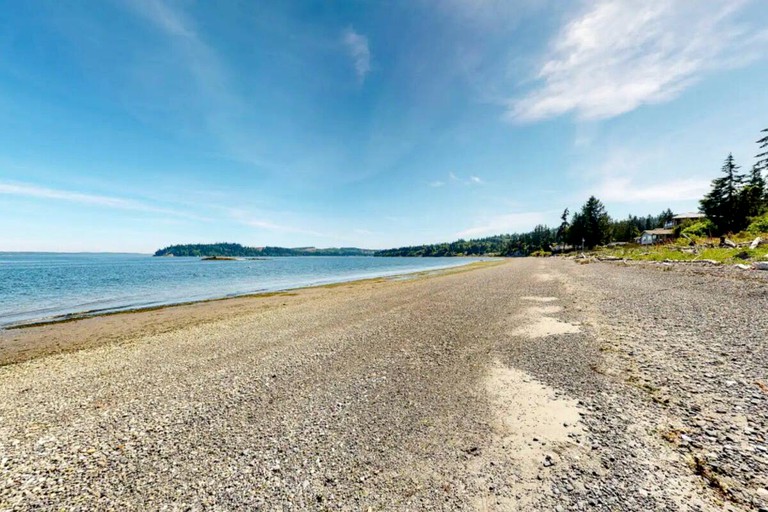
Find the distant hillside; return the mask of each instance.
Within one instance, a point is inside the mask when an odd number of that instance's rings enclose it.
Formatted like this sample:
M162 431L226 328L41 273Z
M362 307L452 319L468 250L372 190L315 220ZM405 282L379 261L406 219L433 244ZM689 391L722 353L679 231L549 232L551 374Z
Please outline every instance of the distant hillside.
M156 251L153 256L202 257L222 256L227 257L252 257L275 256L372 256L376 251L356 248L328 248L320 249L312 247L293 248L275 247L249 247L234 243L217 243L215 244L184 244L172 245Z
M406 256L429 257L460 256L481 256L523 255L541 247L542 243L538 232L529 234L517 235L519 234L493 236L474 240L460 240L448 243L429 244L376 251L375 256L384 257L401 257ZM532 245L536 249L531 249ZM543 230L547 228L539 228Z

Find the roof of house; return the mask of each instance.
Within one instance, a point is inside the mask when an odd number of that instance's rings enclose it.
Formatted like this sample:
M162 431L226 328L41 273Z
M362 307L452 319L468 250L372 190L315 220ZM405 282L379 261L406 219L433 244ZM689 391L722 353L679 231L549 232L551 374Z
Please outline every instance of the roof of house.
M690 212L686 213L682 213L674 216L671 218L681 220L686 219L690 219L705 218L706 216L705 214L697 212Z
M642 233L644 234L659 235L673 235L675 231L671 229L667 229L657 228L658 229L646 230Z

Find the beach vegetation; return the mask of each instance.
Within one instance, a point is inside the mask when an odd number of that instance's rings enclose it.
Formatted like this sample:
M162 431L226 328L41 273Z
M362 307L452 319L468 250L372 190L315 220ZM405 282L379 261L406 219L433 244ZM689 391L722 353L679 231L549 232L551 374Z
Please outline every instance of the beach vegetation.
M768 233L768 213L766 213L761 216L753 218L750 223L746 230L747 233L758 235L759 234L764 234Z
M683 236L687 239L709 237L713 235L717 228L711 220L707 219L703 219L695 222L689 220L682 223L678 226L675 229L676 234Z

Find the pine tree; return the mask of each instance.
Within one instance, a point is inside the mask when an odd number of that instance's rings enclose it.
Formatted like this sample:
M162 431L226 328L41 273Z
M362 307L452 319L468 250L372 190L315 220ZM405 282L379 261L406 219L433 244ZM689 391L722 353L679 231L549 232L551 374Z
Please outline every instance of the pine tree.
M755 156L758 160L756 164L760 171L764 172L768 171L768 128L766 128L760 133L765 133L767 134L756 142L759 144L759 148L764 151Z
M747 181L742 191L742 200L744 213L748 218L761 215L766 209L766 183L760 168L755 164L752 169Z
M764 173L768 174L768 128L761 131L767 134L756 142L758 143L761 151L756 157L758 159L755 166L760 174ZM767 210L768 208L768 187L766 187L764 182L764 205Z
M664 227L668 223L672 221L674 214L671 209L667 208L666 210L662 211L660 215L658 216L657 227Z
M594 247L609 242L611 231L610 219L602 202L592 195L582 207L580 212L574 214L569 231L569 240L575 245L583 245L590 249Z
M561 223L558 228L556 236L557 242L561 243L561 244L565 241L569 227L568 217L570 209L566 208L561 216Z
M729 154L722 168L723 176L712 181L712 189L700 202L701 209L712 222L714 222L721 234L732 232L737 232L746 226L746 210L743 203L742 190L744 176L738 173L739 166L735 164L733 156Z

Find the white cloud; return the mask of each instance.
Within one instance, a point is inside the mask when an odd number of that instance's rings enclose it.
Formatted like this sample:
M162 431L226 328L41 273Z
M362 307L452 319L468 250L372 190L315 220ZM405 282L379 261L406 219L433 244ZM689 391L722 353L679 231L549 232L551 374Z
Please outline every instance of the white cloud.
M617 202L665 202L699 200L708 191L710 184L708 180L694 178L671 180L661 180L655 183L636 183L632 178L620 177L607 177L599 186L596 196L606 201Z
M156 213L203 220L199 217L175 210L156 206L139 201L109 196L89 194L72 191L54 189L27 184L0 182L0 195L8 195L20 197L28 197L42 199L49 199L65 201L86 205L116 209Z
M141 60L130 75L139 78L137 85L132 84L129 95L137 94L134 89L146 89L150 98L174 97L174 102L164 101L163 105L190 121L193 125L207 131L229 157L265 168L272 168L276 164L264 156L265 151L258 138L253 136L253 127L244 120L243 113L247 111L248 101L238 90L233 74L214 46L209 43L194 18L185 11L182 4L160 0L127 0L122 3L128 11L143 20L166 38L167 43L156 50L157 54ZM171 80L184 78L174 85L174 90L157 90L158 80L157 73L167 76ZM152 64L162 57L167 63L167 69L160 69ZM147 102L143 100L132 108L142 109Z
M371 56L367 37L358 33L351 28L344 31L342 39L353 62L358 81L362 84L370 70L370 62Z
M484 180L477 176L471 175L469 178L465 179L459 176L453 172L448 172L448 181L436 180L429 183L429 187L435 188L442 187L449 183L464 185L480 185L485 184Z
M525 212L523 213L516 213L493 216L485 220L477 226L458 232L455 236L459 238L468 238L508 233L530 231L537 225L545 222L546 216L543 212Z
M248 211L232 208L226 211L232 219L241 224L247 226L264 230L273 231L283 233L289 233L306 235L318 237L325 237L329 235L312 230L280 223L276 223L263 217L255 217Z
M132 8L170 35L185 37L196 37L193 30L190 29L191 23L182 13L171 8L161 0L132 0L126 4Z
M566 25L555 38L548 54L538 71L539 87L525 97L510 102L509 117L521 121L536 121L572 112L582 119L604 119L634 110L642 105L663 102L674 98L707 72L745 64L759 57L768 47L765 31L757 33L735 19L735 15L751 0L600 0L587 3L587 9Z
M476 176L470 176L469 181L468 179L468 184L484 184L484 181L480 178Z

